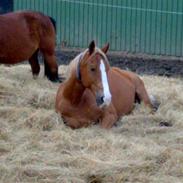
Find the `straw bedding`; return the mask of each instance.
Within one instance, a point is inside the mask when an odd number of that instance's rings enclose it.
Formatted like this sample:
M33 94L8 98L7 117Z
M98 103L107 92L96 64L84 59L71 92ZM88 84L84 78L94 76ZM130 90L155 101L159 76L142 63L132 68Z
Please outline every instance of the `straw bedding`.
M161 104L158 110L155 114L151 114L143 105L136 105L132 114L123 117L117 124L117 126L109 130L103 130L98 125L87 128L77 130L73 130L65 126L60 116L55 113L54 108L54 102L56 93L59 85L52 83L43 77L42 72L36 80L32 79L29 65L20 65L11 67L0 66L0 182L6 183L13 182L24 182L49 183L53 182L66 183L82 183L87 182L94 183L98 183L102 182L107 183L119 182L144 183L150 182L157 183L183 183L183 81L179 78L171 78L152 76L142 76L149 94L153 94L158 99ZM66 75L67 66L60 66L60 72Z

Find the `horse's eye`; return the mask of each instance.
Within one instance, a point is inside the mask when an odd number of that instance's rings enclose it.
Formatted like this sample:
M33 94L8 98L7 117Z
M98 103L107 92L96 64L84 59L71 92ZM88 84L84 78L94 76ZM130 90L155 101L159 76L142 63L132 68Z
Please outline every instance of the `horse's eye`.
M94 68L89 69L93 72L95 72L96 69Z

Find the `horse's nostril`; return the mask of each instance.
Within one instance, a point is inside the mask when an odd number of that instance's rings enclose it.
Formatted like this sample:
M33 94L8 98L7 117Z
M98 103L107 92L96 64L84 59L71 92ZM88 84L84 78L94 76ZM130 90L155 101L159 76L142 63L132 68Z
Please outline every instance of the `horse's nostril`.
M101 97L101 102L104 103L104 96Z
M104 102L104 96L98 96L96 99L97 105L102 105Z

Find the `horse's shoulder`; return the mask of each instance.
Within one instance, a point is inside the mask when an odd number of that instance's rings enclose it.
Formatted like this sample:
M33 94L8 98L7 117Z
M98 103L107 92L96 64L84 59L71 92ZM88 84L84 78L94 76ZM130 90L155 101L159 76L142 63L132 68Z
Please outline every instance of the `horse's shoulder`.
M72 108L70 104L70 101L66 99L66 98L62 96L62 97L56 99L56 106L55 107L57 112L58 112L64 115L68 115L68 114L72 113L72 109L70 108Z
M59 107L61 102L63 103L65 99L63 96L64 83L61 83L58 89L58 91L56 97L56 107L60 108ZM61 99L63 100L60 100Z

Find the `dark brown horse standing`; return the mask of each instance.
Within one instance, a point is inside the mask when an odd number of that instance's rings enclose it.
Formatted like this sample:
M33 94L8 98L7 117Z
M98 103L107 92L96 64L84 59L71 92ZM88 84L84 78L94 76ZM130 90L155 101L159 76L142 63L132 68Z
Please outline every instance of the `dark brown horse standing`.
M54 20L50 17L38 12L28 11L20 11L18 12L8 13L0 16L0 63L5 64L15 64L23 61L28 60L31 66L33 76L37 76L40 71L40 67L38 59L38 52L40 51L44 57L45 75L52 81L59 81L58 74L58 66L56 62L55 51L55 38L56 32L55 27Z

